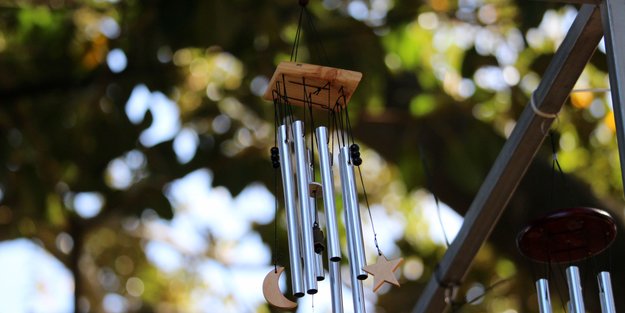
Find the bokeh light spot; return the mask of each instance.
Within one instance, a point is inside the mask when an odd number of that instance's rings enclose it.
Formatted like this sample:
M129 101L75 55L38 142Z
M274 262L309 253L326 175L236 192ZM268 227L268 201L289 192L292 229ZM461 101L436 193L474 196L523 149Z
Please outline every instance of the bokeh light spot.
M192 160L196 153L199 143L199 137L195 130L188 128L183 128L178 134L175 138L173 142L173 148L179 163L184 164Z
M69 254L73 248L74 244L74 241L72 237L68 234L64 232L62 232L57 235L56 239L56 243L57 249L58 249L65 254Z
M76 213L80 216L84 218L90 218L94 217L99 214L104 204L104 198L101 193L95 192L82 192L75 195L73 201L73 207Z
M107 55L107 64L111 71L115 73L119 73L123 71L127 66L127 58L123 50L119 49L112 49Z
M122 313L127 311L127 300L123 296L113 293L109 293L104 297L103 302L103 307L106 312L111 313Z
M142 280L136 277L132 277L127 280L126 285L126 289L128 293L132 296L136 297L140 297L143 294L144 290L144 284Z

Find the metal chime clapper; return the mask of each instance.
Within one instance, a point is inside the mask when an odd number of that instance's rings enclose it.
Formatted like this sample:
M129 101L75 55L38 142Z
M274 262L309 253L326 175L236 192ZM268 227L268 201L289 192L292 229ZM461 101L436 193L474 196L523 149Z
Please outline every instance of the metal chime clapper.
M321 195L321 184L314 182L314 176L312 152L307 149L307 157L308 169L307 173L308 185L308 193L310 214L313 218L313 247L315 254L315 272L317 281L321 281L325 279L325 274L323 266L323 256L322 254L325 248L323 232L318 222L319 221L316 202L316 198Z
M616 236L616 225L612 217L607 212L597 209L580 207L557 210L531 223L520 232L517 238L517 244L521 253L532 260L548 264L557 264L577 262L596 255L607 249L612 243ZM566 270L566 276L569 293L569 301L567 311L571 313L585 313L579 267L575 266L568 266ZM599 286L601 309L601 313L616 313L609 272L600 272L597 277ZM552 313L548 283L546 279L541 278L536 283L540 313Z

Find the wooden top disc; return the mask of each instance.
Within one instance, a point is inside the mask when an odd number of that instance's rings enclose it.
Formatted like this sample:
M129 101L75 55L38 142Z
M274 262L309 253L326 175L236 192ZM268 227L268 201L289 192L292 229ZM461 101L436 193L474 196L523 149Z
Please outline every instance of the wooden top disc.
M362 73L358 72L335 68L302 63L288 62L281 62L278 66L273 76L263 97L266 100L280 99L292 105L304 106L308 103L312 103L313 107L324 109L331 109L337 106L344 108L347 104L359 83L362 77Z
M544 217L532 222L521 231L517 237L517 244L520 252L525 256L537 262L568 263L576 262L597 255L609 247L615 239L617 230L615 222L608 213L599 209L579 207L557 210Z

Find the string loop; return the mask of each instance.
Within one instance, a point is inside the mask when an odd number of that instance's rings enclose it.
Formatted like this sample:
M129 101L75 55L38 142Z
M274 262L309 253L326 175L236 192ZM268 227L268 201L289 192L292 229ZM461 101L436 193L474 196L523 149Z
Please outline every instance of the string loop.
M535 114L539 116L544 118L553 119L558 117L558 114L556 113L550 113L542 111L541 110L537 108L535 101L535 93L531 93L533 94L530 97L530 104L532 109Z

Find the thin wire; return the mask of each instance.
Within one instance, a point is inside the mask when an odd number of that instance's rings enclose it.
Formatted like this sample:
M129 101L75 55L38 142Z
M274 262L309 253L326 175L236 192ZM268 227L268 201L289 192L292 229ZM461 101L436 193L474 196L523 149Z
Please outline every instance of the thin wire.
M564 173L561 167L558 158L557 151L557 146L555 140L555 136L553 131L550 131L550 139L552 151L552 196L551 194L552 202L552 206L555 206L555 200L554 202L555 194L555 184L556 168L561 180L562 188L564 189L566 197L570 202L573 196L570 193Z
M351 125L348 111L349 111L346 106L344 109L345 113L345 117L347 126L348 138L351 138L352 145L355 142ZM343 98L343 103L345 103L346 96L345 96L343 88L342 87L339 91L340 95L338 99L337 100L337 104L339 99Z
M274 169L274 197L275 201L274 220L274 248L275 246L274 253L274 263L273 261L274 267L274 272L277 273L277 265L279 257L279 253L278 252L279 248L278 243L277 229L278 209L278 204L277 185L278 187L277 180L277 169L278 168Z
M500 285L509 281L511 280L509 279L501 279L488 287L479 295L470 300L464 302L458 303L456 303L457 306L455 307L453 312L456 312L466 305L475 303L476 302L484 297L491 291L496 287Z
M318 138L317 140L315 129L316 129L316 125L314 120L312 104L312 98L310 94L309 93L309 98L310 102L308 104L311 126L311 131L310 129L311 135L310 141L311 149L311 163L313 167L312 180L313 178L313 181L316 176L315 167L314 168L315 159L314 155L315 147L315 141L318 145Z
M309 28L310 26L312 36L316 41L319 50L320 50L325 62L329 64L329 59L321 40L320 37L319 33L316 28L314 22L313 17L308 10L304 10L308 18Z
M383 254L379 246L377 238L377 233L375 229L374 223L371 212L367 194L361 169L360 170L360 166L358 166L358 172L359 174L364 196L367 209L370 220L373 233L374 237L374 243L377 250L379 256L382 256Z
M290 61L293 62L297 62L297 58L299 47L301 32L303 15L305 8L304 6L300 11L300 13L298 21L298 25L291 53Z
M563 298L561 287L560 289L560 284L557 284L556 282L556 289L562 306L563 312L566 312L564 297ZM557 273L559 273L562 280L560 281L566 281L566 277L564 273L563 272L561 267L556 265L557 270L558 269Z
M609 92L612 90L609 88L583 88L579 89L575 89L571 91L571 93L582 92Z
M335 139L338 135L338 133L336 129L336 113L332 108L331 113L331 134L331 146L330 150L331 154L331 162L335 161L334 160L334 153ZM338 138L337 141L338 143Z
M273 191L274 197L274 253L273 258L274 272L277 273L277 266L279 255L279 248L278 243L277 228L278 210L279 206L278 199L278 194L277 169L279 168L274 168L274 193ZM274 147L277 147L278 138L278 127L279 109L279 105L277 100L274 95Z
M343 111L341 107L335 104L335 108L338 107L338 112L336 122L337 120L337 128L339 133L338 136L339 142L339 146L347 146L347 142L345 136L345 131L343 115Z
M312 169L311 180L315 180L316 175L315 166L314 167L315 161L314 153L315 149L315 140L318 144L318 140L316 136L315 129L315 125L312 106L312 94L309 92L307 96L306 90L305 79L304 82L304 101L309 111L311 125L310 130L310 165ZM318 225L318 215L316 212L314 216L314 225ZM314 201L315 205L314 211L317 212L317 201ZM304 112L307 110L304 108Z
M438 196L434 193L431 174L429 168L422 145L420 143L419 147L421 160L423 166L426 179L426 183L427 187L430 191L434 198L437 210L437 215L440 226L442 231L446 246L448 248L450 247L450 243L442 218L440 203Z
M379 246L377 238L377 233L375 229L374 222L372 216L365 185L362 173L360 166L357 166L360 179L367 208L368 213L370 220L373 233L374 237L374 243L378 252L379 257L383 255L383 254ZM355 142L351 125L347 108L344 108L347 127L348 138L350 138L353 145ZM341 95L345 98L342 87L340 91ZM351 158L351 153L350 156Z

